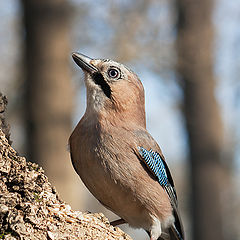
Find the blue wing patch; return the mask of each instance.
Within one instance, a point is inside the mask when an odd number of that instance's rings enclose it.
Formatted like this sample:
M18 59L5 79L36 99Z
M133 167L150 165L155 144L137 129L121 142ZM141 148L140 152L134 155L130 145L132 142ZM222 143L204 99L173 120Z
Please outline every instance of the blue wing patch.
M176 192L174 186L173 180L167 165L166 163L157 152L154 152L151 148L149 151L142 147L139 147L139 152L142 158L150 170L157 179L160 184L166 191L169 196L172 205L178 206L177 205L177 197Z
M167 173L164 165L163 161L160 156L157 152L154 152L151 148L149 151L143 148L144 147L139 147L139 152L143 159L146 163L149 168L157 178L161 186L165 187L169 184L168 179Z

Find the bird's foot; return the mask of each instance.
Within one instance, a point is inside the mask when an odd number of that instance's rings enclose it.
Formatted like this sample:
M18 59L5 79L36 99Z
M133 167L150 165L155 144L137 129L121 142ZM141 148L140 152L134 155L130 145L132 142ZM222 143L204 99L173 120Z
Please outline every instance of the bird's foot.
M115 226L120 225L125 223L127 222L123 219L120 219L110 222L111 225L115 227Z

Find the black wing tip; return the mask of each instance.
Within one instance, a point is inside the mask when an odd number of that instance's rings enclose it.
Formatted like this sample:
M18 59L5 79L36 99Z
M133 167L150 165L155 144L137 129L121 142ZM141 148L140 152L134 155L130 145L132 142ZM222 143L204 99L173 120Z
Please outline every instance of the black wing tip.
M170 240L185 240L185 239L184 235L181 235L178 231L174 225L169 229Z
M173 238L174 239L179 240L183 240L185 239L183 226L182 223L182 222L178 213L177 210L174 210L174 215L175 221L173 225L171 226L170 230L174 233L175 237L176 238ZM171 240L172 240L172 239L171 237Z

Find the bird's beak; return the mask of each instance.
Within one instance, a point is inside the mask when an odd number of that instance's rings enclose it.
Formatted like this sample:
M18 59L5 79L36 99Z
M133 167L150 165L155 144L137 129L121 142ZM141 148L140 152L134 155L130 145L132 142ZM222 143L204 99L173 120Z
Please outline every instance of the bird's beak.
M74 52L73 54L72 52L72 57L76 64L84 70L90 73L94 73L98 72L98 70L95 66L91 64L91 60L94 60L92 59L91 58L79 53Z

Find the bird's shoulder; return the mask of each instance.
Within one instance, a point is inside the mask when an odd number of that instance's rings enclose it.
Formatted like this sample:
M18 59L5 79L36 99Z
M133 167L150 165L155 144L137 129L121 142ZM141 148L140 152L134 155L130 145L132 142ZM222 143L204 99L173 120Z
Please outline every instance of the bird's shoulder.
M138 148L136 149L138 152L139 147L142 147L146 149L151 149L159 154L164 160L164 157L162 153L161 149L158 144L155 140L147 130L143 128L141 128L136 130L131 134L133 134L135 139L136 139L137 146L134 146Z

